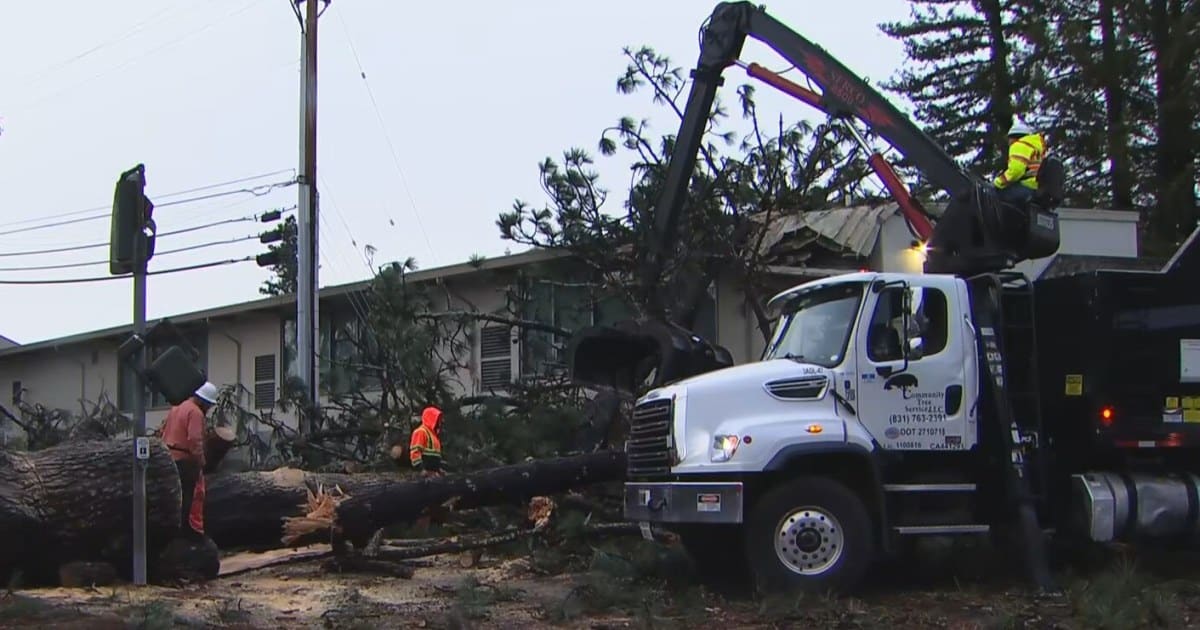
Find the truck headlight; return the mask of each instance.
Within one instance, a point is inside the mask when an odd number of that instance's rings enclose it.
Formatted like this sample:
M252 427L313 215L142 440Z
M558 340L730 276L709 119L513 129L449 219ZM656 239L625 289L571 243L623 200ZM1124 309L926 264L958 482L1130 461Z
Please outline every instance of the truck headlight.
M735 453L740 442L738 435L714 435L710 456L711 462L724 462L729 460Z

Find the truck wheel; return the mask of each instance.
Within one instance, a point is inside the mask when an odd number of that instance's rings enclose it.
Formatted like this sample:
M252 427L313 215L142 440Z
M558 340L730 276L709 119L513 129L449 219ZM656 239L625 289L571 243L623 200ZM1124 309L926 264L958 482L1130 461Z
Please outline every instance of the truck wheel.
M858 585L874 556L874 539L870 517L861 499L843 484L829 478L805 477L787 483L771 490L760 499L752 510L746 531L746 550L748 561L760 585L770 590L849 591Z

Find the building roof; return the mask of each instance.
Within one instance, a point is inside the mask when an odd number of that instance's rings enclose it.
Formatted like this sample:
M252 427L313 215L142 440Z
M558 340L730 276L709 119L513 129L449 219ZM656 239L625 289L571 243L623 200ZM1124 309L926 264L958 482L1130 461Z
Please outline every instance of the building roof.
M409 272L406 276L410 282L426 282L515 267L567 257L567 253L559 250L541 249L532 249L524 252L492 258L486 258L478 262L469 262ZM164 317L178 323L201 321L267 309L282 308L295 304L295 295L285 295L266 298L173 315ZM23 353L127 335L132 332L132 323L21 345L14 343L14 347L7 347L0 341L0 357L7 357ZM340 296L363 290L370 284L370 279L321 288L319 296L323 299Z
M894 202L875 206L856 206L790 213L773 218L767 228L759 250L760 254L765 254L792 237L800 237L801 243L790 243L790 247L803 246L814 241L836 252L847 253L859 258L869 256L877 243L880 230L887 218L897 212L898 207Z
M19 346L20 344L14 340L3 335L0 335L0 349L8 348L10 347Z

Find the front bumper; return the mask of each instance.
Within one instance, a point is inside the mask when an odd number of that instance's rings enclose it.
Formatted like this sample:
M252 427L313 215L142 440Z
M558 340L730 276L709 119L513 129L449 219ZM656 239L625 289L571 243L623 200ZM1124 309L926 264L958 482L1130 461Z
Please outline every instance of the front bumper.
M743 484L739 482L627 482L624 486L624 515L627 520L638 522L727 524L741 524L743 517Z

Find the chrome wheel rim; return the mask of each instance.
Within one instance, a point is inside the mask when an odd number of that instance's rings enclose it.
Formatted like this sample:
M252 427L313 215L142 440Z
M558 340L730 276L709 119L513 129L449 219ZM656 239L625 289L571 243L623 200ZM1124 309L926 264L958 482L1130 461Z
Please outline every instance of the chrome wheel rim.
M844 537L840 524L834 516L823 509L812 507L805 507L792 510L783 516L777 524L774 546L778 558L790 571L803 575L816 575L828 571L840 558L844 545Z

